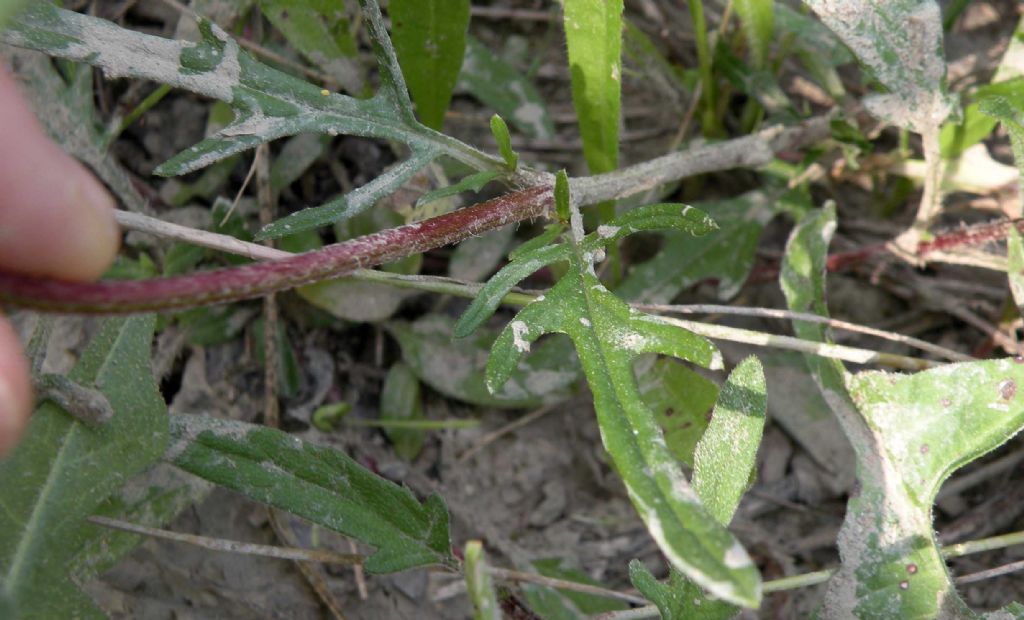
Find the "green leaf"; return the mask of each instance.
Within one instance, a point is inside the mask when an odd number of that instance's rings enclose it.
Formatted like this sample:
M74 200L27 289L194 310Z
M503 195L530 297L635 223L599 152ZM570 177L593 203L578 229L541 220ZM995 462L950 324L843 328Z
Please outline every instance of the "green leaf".
M774 10L775 29L780 37L791 37L800 41L794 51L800 61L813 77L834 99L839 100L845 95L845 89L835 67L853 62L854 58L847 47L840 42L830 30L812 17L794 10L782 3L776 3Z
M898 126L920 133L940 124L958 109L957 97L949 93L945 82L946 68L943 52L943 32L939 4L933 0L894 0L881 4L873 0L804 0L873 73L888 92L867 97L863 102L871 113Z
M381 391L380 420L422 420L424 416L420 393L420 382L406 363L398 362L389 369ZM407 460L414 460L422 449L424 441L423 430L395 428L385 426L385 432L394 445L397 454Z
M1013 360L1007 359L949 365L910 376L868 371L848 378L848 388L870 432L865 445L855 445L859 456L858 473L862 492L850 501L839 544L845 561L830 585L825 607L837 605L843 591L857 592L854 612L860 617L934 618L949 612L971 617L965 603L959 598L934 539L930 510L942 482L955 470L1004 443L1024 426L1024 395L1017 397L1017 386L1024 384L1024 366Z
M26 3L25 0L2 0L0 3L0 29L5 27L9 18Z
M654 413L670 450L676 459L692 468L695 447L708 426L709 414L718 396L719 390L716 384L674 360L666 358L656 359L651 356L637 361L634 371L637 378L639 391L646 406Z
M521 133L534 138L551 139L555 137L555 129L545 102L532 82L514 67L495 54L472 35L467 35L465 57L459 78L459 85L475 98L510 122Z
M547 224L542 232L538 235L524 242L512 250L508 255L509 260L513 261L517 259L521 256L542 247L552 244L566 229L564 224L558 222Z
M522 587L532 610L546 620L574 620L629 608L628 604L622 601L573 590L555 588L523 583ZM582 570L564 566L562 558L547 558L533 561L532 565L536 572L545 577L600 587L600 583L590 577Z
M636 312L606 289L594 274L594 260L605 245L633 231L673 226L705 233L713 229L713 221L694 209L671 204L634 209L585 238L578 230L568 242L523 254L506 268L517 268L532 261L544 263L553 249L563 249L570 269L557 284L518 313L495 340L487 366L487 385L493 390L501 389L518 364L521 357L541 335L549 332L564 333L572 339L592 393L604 446L623 480L635 508L670 563L721 599L752 607L759 605L761 577L744 549L728 531L711 516L697 498L666 445L653 413L643 404L633 372L633 359L641 353L665 354L708 367L720 367L719 352L704 338ZM476 315L463 325L471 326L481 315L472 306L465 316ZM488 297L487 285L473 305Z
M511 139L507 125L504 121L498 114L493 114L490 120L490 125L491 131L498 145L501 154L509 170L515 171L518 163L518 155L513 149L511 143Z
M336 0L261 0L260 9L274 27L282 33L289 44L311 61L313 65L336 80L351 94L359 96L363 81L358 64L352 61L357 52L357 44L344 10Z
M1017 387L1024 379L1024 367L1011 359L953 364L909 376L872 371L850 376L840 362L807 356L807 362L822 392L854 448L859 492L851 498L837 545L844 562L827 587L823 618L893 618L976 617L958 596L934 538L930 511L940 485L953 471L1005 442L1024 426L1024 401L1017 397ZM824 277L828 242L835 227L835 209L830 205L801 222L790 238L782 272L782 285L791 309L825 314ZM804 340L827 341L827 331L820 325L794 322L794 330Z
M739 614L740 608L724 601L708 598L701 588L688 579L677 570L671 568L668 583L658 582L643 563L635 559L629 563L629 573L631 582L640 592L645 597L657 606L662 620L729 620Z
M68 377L78 384L100 390L116 413L108 423L91 426L82 424L54 405L46 401L33 415L25 438L0 468L0 590L22 618L100 618L105 617L69 578L73 558L94 537L103 533L85 520L109 494L161 456L167 441L166 409L152 375L149 357L155 319L153 315L106 321Z
M414 152L407 159L390 168L362 186L344 195L317 207L306 208L279 219L261 229L255 236L255 241L260 241L298 233L358 215L382 198L404 184L433 160L436 156L434 152L420 153Z
M465 177L455 184L433 190L424 194L417 199L416 204L416 208L420 206L467 191L478 192L487 184L501 175L498 171L488 170L476 173Z
M736 11L740 18L744 34L746 38L750 53L751 63L755 69L764 69L767 65L770 46L773 39L774 23L774 0L737 0L734 5Z
M697 446L694 455L694 470L692 482L694 489L711 514L721 523L726 524L730 522L743 494L749 487L764 426L767 404L765 377L759 360L752 356L740 363L727 378L714 409L710 423Z
M453 327L450 319L442 315L428 314L413 323L395 321L385 324L385 328L398 342L402 350L402 357L419 379L435 390L451 398L485 407L516 408L532 408L543 404L560 402L571 395L580 375L571 344L563 339L551 338L538 346L528 360L518 366L504 389L491 391L487 387L483 370L488 356L488 348L495 336L493 332L481 330L470 338L452 339Z
M237 422L192 415L171 416L172 444L165 458L181 469L241 493L257 501L279 508L376 547L377 551L366 560L366 569L374 573L385 573L434 564L455 566L450 551L447 507L438 495L431 495L421 504L409 491L371 473L340 451L310 444L276 430Z
M717 279L718 298L727 300L736 295L742 287L753 264L757 247L764 225L778 213L780 206L763 192L751 192L729 200L704 202L695 205L715 219L720 229L695 240L687 234L665 233L665 243L653 258L634 267L616 291L627 299L652 303L670 303L677 294L703 280L711 278Z
M470 17L470 0L391 0L389 7L395 48L402 71L422 122L433 129L440 130L463 62L466 34Z
M591 173L607 172L618 168L618 152L621 94L621 56L623 0L564 0L564 25L567 43L574 106L578 115L586 162Z
M471 540L465 545L465 578L470 599L474 608L474 620L500 620L503 616L496 595L493 582L489 573L484 551L481 541Z

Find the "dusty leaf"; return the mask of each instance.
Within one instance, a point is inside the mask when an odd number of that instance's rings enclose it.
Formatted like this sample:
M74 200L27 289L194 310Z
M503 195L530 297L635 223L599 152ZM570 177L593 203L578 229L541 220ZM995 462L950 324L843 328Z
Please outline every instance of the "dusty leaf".
M255 500L292 513L373 546L377 551L366 560L366 569L375 573L393 572L426 565L453 565L450 549L447 508L439 495L432 495L421 503L409 491L371 473L340 451L307 443L274 429L195 415L178 415L171 418L171 445L164 458L183 470L241 493Z
M104 534L99 528L84 521L125 481L159 459L167 443L167 411L150 370L150 349L155 321L154 315L108 320L68 376L76 383L99 389L115 412L108 423L88 427L47 401L33 414L26 437L6 460L0 463L0 513L0 589L20 618L104 618L103 614L70 579L73 559L93 538Z
M873 114L891 123L922 133L939 125L958 109L958 100L946 87L946 64L944 58L942 21L939 5L933 0L895 0L883 3L872 0L804 0L871 71L888 92L866 98L864 103Z
M854 449L859 492L849 499L846 518L837 540L844 564L828 584L822 617L977 618L957 593L935 540L931 510L939 485L956 469L1000 445L1024 427L1024 402L1017 397L1017 387L1024 379L1024 366L1010 359L954 364L906 376L873 371L852 375L837 361L806 355L808 366ZM781 279L790 309L825 315L825 265L828 243L835 228L835 208L828 206L800 222L788 242ZM793 329L804 339L827 343L829 336L821 325L796 322Z

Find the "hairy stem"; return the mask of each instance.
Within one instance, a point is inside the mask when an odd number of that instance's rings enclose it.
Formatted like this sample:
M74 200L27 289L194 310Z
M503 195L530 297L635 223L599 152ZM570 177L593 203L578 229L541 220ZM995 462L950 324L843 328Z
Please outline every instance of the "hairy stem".
M543 185L509 193L476 205L417 223L390 229L303 254L265 262L174 277L132 281L103 281L95 283L78 283L0 272L0 303L43 311L88 314L123 314L183 308L247 299L347 274L466 239L510 223L544 215L552 202L552 187ZM767 164L778 151L799 148L826 138L829 130L827 116L785 129L777 127L753 135L666 156L611 173L572 180L573 192L587 204L628 196L672 180L711 171Z

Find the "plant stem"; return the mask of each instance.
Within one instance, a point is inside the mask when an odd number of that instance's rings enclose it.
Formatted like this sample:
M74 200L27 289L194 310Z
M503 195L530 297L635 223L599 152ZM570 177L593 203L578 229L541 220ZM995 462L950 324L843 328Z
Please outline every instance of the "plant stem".
M192 307L258 297L266 294L349 274L356 270L394 261L468 238L517 221L544 216L552 202L551 186L544 185L516 191L448 214L336 244L316 251L266 262L180 276L137 281L109 281L78 283L0 272L0 302L43 311L89 314L124 314ZM762 165L771 161L778 150L789 150L817 142L829 135L828 116L788 128L777 127L746 137L676 153L610 173L573 180L572 191L585 205L627 196L685 176L738 167Z

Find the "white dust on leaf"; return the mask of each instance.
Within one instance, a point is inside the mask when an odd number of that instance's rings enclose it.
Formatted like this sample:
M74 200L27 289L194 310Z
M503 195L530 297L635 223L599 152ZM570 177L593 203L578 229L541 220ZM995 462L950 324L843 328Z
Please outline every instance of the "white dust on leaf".
M510 322L510 326L513 336L513 345L515 349L521 353L526 353L530 351L532 345L523 337L528 335L529 329L525 322L517 320Z

